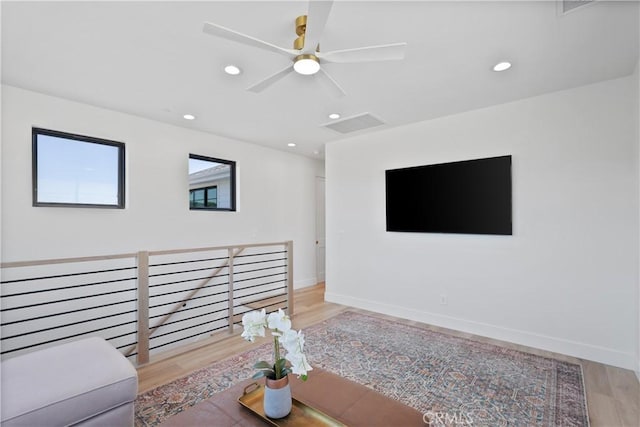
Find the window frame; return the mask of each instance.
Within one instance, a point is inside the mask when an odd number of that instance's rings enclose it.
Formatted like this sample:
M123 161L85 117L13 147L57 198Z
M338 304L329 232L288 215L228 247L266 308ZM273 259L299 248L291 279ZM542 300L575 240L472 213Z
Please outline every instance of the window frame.
M83 208L120 209L125 209L125 143L82 135L36 127L32 127L32 207L60 207ZM118 172L117 170L118 181L117 188L118 192L117 199L117 203L113 204L78 203L60 202L42 202L38 200L38 135L49 136L87 143L111 146L118 149L117 161Z
M236 163L235 161L199 155L190 153L188 158L198 160L229 165L230 183L229 181L230 190L230 207L192 207L191 202L189 197L189 209L195 211L225 211L236 212ZM216 189L216 204L218 204L219 195L219 191ZM193 190L209 188L214 186L208 186L209 187L195 188ZM189 195L190 197L192 189L189 189ZM215 187L219 187L216 184Z

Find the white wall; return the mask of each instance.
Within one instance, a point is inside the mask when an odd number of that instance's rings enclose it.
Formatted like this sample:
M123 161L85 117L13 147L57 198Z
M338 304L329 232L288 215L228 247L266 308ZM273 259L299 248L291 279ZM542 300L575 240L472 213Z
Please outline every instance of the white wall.
M2 261L10 261L109 254L142 250L152 250L294 240L294 281L297 287L315 284L315 177L324 166L320 161L235 140L170 125L20 89L4 85L2 93ZM126 146L126 210L101 209L32 207L31 186L31 130L33 126L124 142ZM188 199L188 153L237 161L238 212L190 211Z
M635 129L633 79L629 77L347 139L329 144L326 150L327 203L327 300L634 369L636 365L638 260L638 185ZM385 232L385 196L384 173L386 169L502 155L513 155L513 236L394 233ZM448 305L440 305L440 295L447 295Z

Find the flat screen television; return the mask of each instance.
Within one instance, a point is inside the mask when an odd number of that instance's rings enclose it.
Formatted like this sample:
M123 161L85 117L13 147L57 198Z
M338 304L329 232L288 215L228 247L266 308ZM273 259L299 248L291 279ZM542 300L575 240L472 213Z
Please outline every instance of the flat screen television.
M494 157L389 170L385 170L386 186L386 221L387 231L404 232L481 234L504 235L512 235L512 211L511 156Z

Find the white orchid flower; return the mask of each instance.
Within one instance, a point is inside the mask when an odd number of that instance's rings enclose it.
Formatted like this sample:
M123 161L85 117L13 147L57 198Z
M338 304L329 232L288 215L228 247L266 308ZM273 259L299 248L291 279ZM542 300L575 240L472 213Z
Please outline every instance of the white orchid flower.
M305 355L300 352L289 352L285 358L291 363L291 372L299 376L306 376L308 371L313 370L311 366L308 362Z
M297 332L294 330L290 329L283 334L279 339L281 343L287 352L302 352L304 345L304 336L301 330Z
M242 322L244 329L241 336L248 341L253 342L255 341L255 337L259 336L261 337L265 337L265 327L267 326L266 315L266 310L262 309L261 311L256 311L248 312L243 315Z
M283 309L278 309L278 312L273 312L269 314L267 318L268 328L276 331L271 334L277 336L281 336L285 332L291 329L291 321L289 317L281 310Z

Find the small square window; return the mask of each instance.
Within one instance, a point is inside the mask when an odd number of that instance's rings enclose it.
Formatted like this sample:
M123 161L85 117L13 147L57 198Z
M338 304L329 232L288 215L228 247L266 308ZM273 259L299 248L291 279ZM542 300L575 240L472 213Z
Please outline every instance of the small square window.
M195 210L218 210L235 211L235 162L231 161L190 154L189 157L189 174L188 181L189 183L190 209Z
M124 143L36 128L32 128L33 206L40 206L119 208L124 208L124 164L125 152Z

